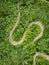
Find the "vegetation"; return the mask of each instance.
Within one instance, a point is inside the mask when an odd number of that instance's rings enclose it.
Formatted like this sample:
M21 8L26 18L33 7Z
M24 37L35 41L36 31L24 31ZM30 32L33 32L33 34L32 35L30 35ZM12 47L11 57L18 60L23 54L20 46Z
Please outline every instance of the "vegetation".
M40 64L45 65L49 65L49 61L47 61L47 60L43 58L38 56L36 60L37 60L37 65L42 65ZM42 61L41 62L41 60L42 60Z
M40 21L43 24L45 29L44 29L44 33L43 36L37 41L34 44L30 44L32 40L40 33L40 27L38 25L34 25L29 28L26 37L23 43L20 45L19 46L14 46L9 41L8 37L9 37L9 33L15 23L17 19L18 10L16 6L17 5L17 1L16 0L0 0L0 65L22 65L22 62L24 62L25 65L33 65L33 57L35 53L38 52L44 53L46 54L49 55L49 3L46 2L41 0L20 0L19 4L20 4L20 14L21 14L20 20L19 23L16 29L15 29L15 31L13 32L13 36L12 36L15 41L19 41L22 37L27 27L28 27L29 24L34 21ZM37 62L36 61L37 65L49 65L49 61L46 60L47 59L41 58L41 57L37 57L37 60L36 60ZM25 49L26 46L28 46L28 48L27 49ZM28 46L29 43L30 45ZM23 60L23 59L25 59Z

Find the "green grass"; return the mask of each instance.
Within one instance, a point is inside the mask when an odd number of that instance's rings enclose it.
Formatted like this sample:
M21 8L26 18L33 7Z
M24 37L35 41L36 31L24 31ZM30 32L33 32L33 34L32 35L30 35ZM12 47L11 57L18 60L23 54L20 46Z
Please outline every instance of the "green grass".
M15 23L17 19L18 11L16 5L16 0L6 0L8 1L4 0L1 0L0 3L0 30L1 28L0 33L0 65L22 65L22 60L24 57L24 61L25 65L33 65L33 57L36 52L41 52L49 55L49 4L44 1L40 0L26 0L28 1L24 0L22 0L24 1L20 0L20 13L21 15L19 23L17 27L13 33L13 39L17 41L21 39L23 35L24 32L30 23L35 21L39 21L43 24L45 29L44 28L44 33L42 37L37 41L33 44L31 44L29 43L31 43L31 42L34 38L35 37L40 33L40 27L38 25L34 25L29 28L25 39L23 43L21 45L17 46L13 46L9 41L8 36L9 38L9 33ZM47 60L40 57L41 58L37 58L37 65L49 65L49 61L47 61ZM24 48L25 46L27 46L29 47L27 48L25 51ZM24 54L23 58L22 59L22 54ZM28 46L28 44L30 44L31 45Z

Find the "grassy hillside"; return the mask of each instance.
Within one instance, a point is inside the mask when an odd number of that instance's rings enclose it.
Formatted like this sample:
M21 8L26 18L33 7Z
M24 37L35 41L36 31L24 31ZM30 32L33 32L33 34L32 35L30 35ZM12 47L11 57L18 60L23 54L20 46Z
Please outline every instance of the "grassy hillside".
M23 61L24 63L24 65L33 65L33 57L36 52L39 52L44 53L48 55L49 55L49 3L46 2L41 0L21 0L19 1L20 7L20 14L21 14L19 23L17 27L13 33L13 34L12 36L15 41L19 41L22 37L26 29L30 23L36 21L40 21L44 26L44 33L42 37L33 44L34 43L30 44L31 42L40 32L41 31L39 26L38 25L34 25L29 28L25 39L23 43L20 45L14 46L10 43L8 37L9 39L9 33L16 21L17 20L18 10L16 6L17 6L17 1L15 0L0 0L0 65L22 65ZM49 65L49 61L48 61L45 59L41 57L37 57L36 61L37 65ZM25 47L28 46L28 47L26 50Z

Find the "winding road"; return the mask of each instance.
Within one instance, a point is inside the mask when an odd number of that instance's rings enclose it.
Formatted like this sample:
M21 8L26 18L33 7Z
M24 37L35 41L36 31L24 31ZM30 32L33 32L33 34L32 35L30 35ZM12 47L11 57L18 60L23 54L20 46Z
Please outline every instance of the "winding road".
M34 56L33 63L34 61L34 65L36 65L36 57L39 56L40 56L49 61L49 55L44 54L39 52L37 52Z
M40 21L33 22L29 24L26 30L23 35L23 36L20 41L15 41L12 39L12 35L16 27L18 26L20 18L20 13L19 9L20 11L19 6L19 1L17 5L18 11L18 16L17 20L9 34L9 41L11 44L16 46L17 45L22 44L22 43L24 40L26 36L27 32L27 31L30 27L31 26L35 24L36 24L40 27L41 31L38 35L36 38L35 36L35 39L31 42L34 42L38 40L38 39L42 37L44 29L44 27ZM40 55L41 56L48 60L49 60L49 56L41 53L39 52L37 52L34 56L33 62L34 60L34 65L36 65L36 56Z

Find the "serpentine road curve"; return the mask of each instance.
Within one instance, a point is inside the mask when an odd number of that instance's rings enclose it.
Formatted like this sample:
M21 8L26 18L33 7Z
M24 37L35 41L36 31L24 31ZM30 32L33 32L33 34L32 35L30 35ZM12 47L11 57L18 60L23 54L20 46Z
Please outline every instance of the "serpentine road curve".
M33 22L29 24L25 32L24 33L24 34L21 40L16 42L16 40L15 42L12 38L12 35L15 29L19 23L20 17L19 4L18 4L17 8L18 6L18 17L16 22L9 34L9 39L10 43L14 45L18 45L22 43L24 40L26 36L27 31L30 27L31 26L35 24L37 24L41 29L41 30L40 34L36 37L35 38L32 42L34 42L40 38L41 37L42 37L44 29L44 27L40 21Z
M49 61L49 55L44 54L39 52L37 52L34 56L33 63L34 61L34 65L36 65L36 57L39 56L40 56Z
M12 39L12 35L15 29L19 23L20 17L19 5L19 1L17 6L18 10L18 17L16 22L9 34L9 42L14 45L16 46L17 45L21 44L24 40L26 36L27 31L30 27L31 26L35 24L37 24L41 29L40 35L39 33L37 37L35 37L35 39L31 42L34 42L38 40L38 39L42 37L44 29L44 27L40 21L33 22L29 24L26 30L23 35L22 39L19 41L15 41ZM36 57L36 56L40 55L41 56L48 60L49 60L49 56L46 55L38 52L34 55L34 60L33 58L34 62L34 65L36 65L36 59L35 61Z

